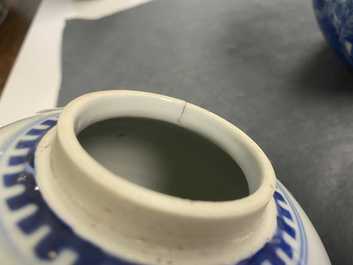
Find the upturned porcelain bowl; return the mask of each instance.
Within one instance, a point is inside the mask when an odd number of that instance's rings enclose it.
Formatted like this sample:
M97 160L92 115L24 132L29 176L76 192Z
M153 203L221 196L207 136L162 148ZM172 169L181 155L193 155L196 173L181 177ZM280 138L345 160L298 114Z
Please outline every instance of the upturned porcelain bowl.
M330 46L334 48L337 53L344 61L353 66L353 0L313 0L313 5L317 20L322 31L326 39Z
M324 247L308 218L293 197L276 178L271 163L259 147L246 135L236 127L218 116L185 101L159 95L141 92L116 90L87 94L69 103L64 109L40 113L33 117L16 122L0 130L0 259L3 264L65 264L85 265L90 264L201 265L239 264L280 265L286 264L301 265L325 265L330 263ZM110 127L90 128L109 120ZM125 177L128 173L142 178L133 179ZM230 161L232 165L228 171L222 167ZM216 197L227 190L229 197ZM91 136L84 136L87 129L91 130ZM245 183L241 181L239 172L243 173ZM230 179L223 178L229 173ZM238 173L234 165L240 168ZM199 192L208 189L204 194Z

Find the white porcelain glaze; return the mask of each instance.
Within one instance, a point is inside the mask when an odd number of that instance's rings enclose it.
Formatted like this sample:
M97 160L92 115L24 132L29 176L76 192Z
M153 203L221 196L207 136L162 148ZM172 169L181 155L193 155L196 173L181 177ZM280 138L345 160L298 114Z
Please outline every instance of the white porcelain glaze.
M154 94L132 91L107 91L89 94L76 99L64 108L55 127L45 134L35 151L36 171L35 178L41 193L49 207L64 223L73 230L75 240L79 239L87 242L105 253L112 264L203 264L207 265L226 264L330 264L326 253L320 240L305 214L281 184L276 184L275 173L267 157L253 141L236 127L218 116L184 101ZM150 190L130 182L106 169L91 157L82 147L77 138L77 134L88 126L99 121L117 117L143 117L165 121L194 131L206 137L224 149L241 166L249 185L250 195L238 200L221 202L195 201L175 197ZM41 121L39 128L44 117L54 115L50 113L41 115L32 119ZM58 264L73 264L67 256ZM69 246L80 257L82 250ZM64 255L56 248L54 257ZM12 158L10 154L1 159L7 161ZM273 258L267 258L271 251L275 253ZM280 225L289 225L288 232ZM264 257L263 261L257 258L256 254ZM14 135L10 129L3 129L3 136L5 130ZM11 145L5 151L11 154ZM283 244L289 245L285 252ZM28 251L23 256L28 256L32 252ZM22 131L17 125L16 131ZM43 253L39 257L43 262ZM29 137L25 134L19 138ZM288 235L294 233L293 239ZM6 175L3 169L0 174Z

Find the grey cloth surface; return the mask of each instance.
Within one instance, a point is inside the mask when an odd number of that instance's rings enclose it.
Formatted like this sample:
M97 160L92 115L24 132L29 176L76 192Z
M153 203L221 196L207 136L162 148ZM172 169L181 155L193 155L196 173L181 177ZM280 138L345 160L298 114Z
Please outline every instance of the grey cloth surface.
M340 62L326 45L315 21L310 1L306 0L286 1L225 0L221 1L205 0L166 0L153 2L98 20L68 20L64 33L62 66L63 80L57 105L62 106L72 99L87 92L121 87L159 93L183 99L203 107L222 116L242 129L260 145L272 161L278 177L294 195L311 219L326 246L333 265L353 265L353 115L353 74Z

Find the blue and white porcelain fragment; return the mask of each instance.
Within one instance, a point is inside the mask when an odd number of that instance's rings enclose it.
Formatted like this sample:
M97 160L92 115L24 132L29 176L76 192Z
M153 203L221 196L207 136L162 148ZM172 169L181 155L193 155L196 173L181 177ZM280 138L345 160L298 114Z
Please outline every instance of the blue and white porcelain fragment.
M306 215L292 196L276 178L270 162L258 146L247 136L233 125L212 113L184 101L159 95L134 91L106 91L89 94L76 99L63 109L41 113L33 117L16 122L0 130L0 259L3 264L42 264L77 265L98 264L105 265L166 264L187 265L191 264L214 265L222 264L239 265L330 265L329 259L319 237ZM171 122L198 132L211 139L231 155L243 170L248 182L250 195L238 200L222 202L192 201L152 191L122 179L110 172L93 159L80 145L76 136L82 129L100 120L124 116L151 118Z
M353 66L353 0L313 0L313 5L317 20L321 29L326 39L330 46L334 48L337 53L344 61Z

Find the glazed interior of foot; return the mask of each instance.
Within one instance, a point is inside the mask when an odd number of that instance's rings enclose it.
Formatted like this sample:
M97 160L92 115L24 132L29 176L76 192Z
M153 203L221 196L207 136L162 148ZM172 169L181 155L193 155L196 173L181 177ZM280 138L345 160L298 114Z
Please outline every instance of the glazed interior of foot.
M248 184L242 171L233 159L219 147L205 138L191 131L166 122L148 119L132 118L118 118L102 121L91 125L82 131L78 136L80 143L89 154L101 164L115 174L137 184L152 190L174 196L193 200L210 201L227 201L242 198L249 194Z

